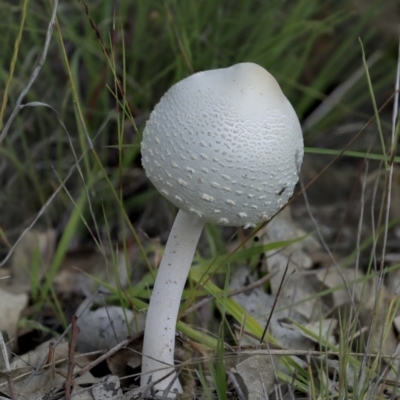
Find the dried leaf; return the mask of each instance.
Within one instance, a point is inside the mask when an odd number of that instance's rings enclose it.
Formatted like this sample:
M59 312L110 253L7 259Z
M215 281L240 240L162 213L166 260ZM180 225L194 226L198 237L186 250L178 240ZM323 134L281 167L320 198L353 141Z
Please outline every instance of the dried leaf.
M65 381L64 377L57 373L52 369L47 369L36 372L34 376L29 375L24 377L20 380L14 381L14 387L17 394L18 400L36 400L42 396L42 395L56 387L61 385ZM5 391L9 394L7 388Z
M279 295L280 307L286 309L286 315L291 318L299 322L304 322L312 320L318 320L322 317L321 313L327 312L328 308L317 295L321 287L313 275L307 274L293 264L292 259L289 260L284 254L274 254L267 260L270 272L276 272L271 279L271 293L277 297L279 288L281 285L286 267L288 267L285 280L282 285Z
M142 340L130 344L126 347L120 350L114 354L107 358L107 364L112 374L121 378L127 375L127 367L134 369L141 365L141 360Z
M9 339L12 340L16 338L18 322L20 318L21 312L24 310L28 303L28 295L24 293L16 294L10 293L1 289L0 290L0 331L3 331L7 332Z
M126 261L127 261L125 253L121 251L116 256L117 266L111 257L106 257L94 249L82 249L80 250L72 251L67 254L64 260L61 268L54 280L54 285L57 292L67 295L75 294L89 296L99 285L98 280L106 282L114 286L117 284L116 279L116 275L118 278L118 285L126 286L128 279ZM130 248L127 255L130 257ZM90 277L95 276L96 280ZM116 267L118 271L113 270Z
M372 310L375 299L374 288L368 283L363 282L362 279L365 275L363 273L354 269L343 269L339 272L336 267L329 267L331 268L320 270L316 275L318 280L329 289L335 289L332 294L335 308L343 305L350 304L350 297L346 287L344 285L344 281L347 282L347 287L350 288L352 295L354 294L354 298L356 302L360 302L364 298L362 306Z
M240 305L253 317L259 322L263 324L267 321L269 314L274 302L274 297L266 293L261 286L245 292L234 295L232 298ZM231 282L229 286L230 290L237 290L243 288L247 284L252 283L257 279L251 275L250 275L248 267L241 267L236 270L232 276ZM283 317L284 313L279 315Z
M108 399L117 400L123 400L124 396L120 385L119 379L113 375L109 375L102 379L100 384L95 385L92 389L92 393L95 400L110 400Z
M350 297L348 291L344 286L343 277L346 281L349 289L354 299L354 303L360 314L360 320L362 328L366 328L360 338L364 338L363 343L367 343L367 337L370 336L368 352L373 353L377 353L381 351L386 355L391 355L397 346L397 338L390 325L387 314L390 298L388 290L383 285L377 292L377 278L367 280L363 273L354 269L344 269L339 272L336 268L332 267L319 272L317 276L328 288L335 289L332 294L335 306L340 307L345 305L350 306Z
M64 341L54 348L50 341L40 345L35 349L21 356L15 357L11 362L11 374L13 378L15 390L18 394L18 399L29 400L37 399L57 387L64 383L68 368L68 344ZM98 379L92 376L90 372L86 373L74 380L74 391L83 390L78 385L85 385L98 383ZM76 359L76 364L72 373L78 372L89 360L85 357L77 357L80 355L75 353ZM0 379L0 389L9 395L6 377L2 376ZM41 369L36 369L41 365L44 360L51 365ZM82 392L78 398L87 399L93 399Z
M337 326L337 319L325 319L321 321L310 322L304 325L305 330L303 330L295 325L294 324L294 328L297 329L300 334L316 343L320 343L319 339L314 338L317 337L324 342L332 345L336 345L336 340L333 332ZM312 335L307 333L306 330L311 332Z
M13 372L13 376L17 376L19 374L29 372L36 368L41 364L44 359L49 358L53 363L62 360L66 360L68 357L68 343L64 342L59 343L55 348L52 341L48 341L43 343L31 351L18 357L14 357L11 363L11 371Z
M40 232L32 230L27 232L15 249L11 261L10 271L11 279L0 279L0 288L6 290L11 293L17 294L29 292L32 284L32 271L33 267L38 268L34 275L37 285L43 277L49 266L53 257L56 240L56 234L54 230L50 229L44 232Z
M303 268L308 269L312 267L313 261L308 253L320 251L321 247L318 241L312 236L306 236L307 232L299 228L294 222L292 218L290 208L286 207L275 217L268 223L261 234L264 244L282 241L286 241L298 238L305 237L300 241L296 242L288 246L281 251L286 257L290 257L293 264L299 268ZM268 253L276 253L276 251L272 251Z
M129 391L124 394L123 400L135 400L139 399L143 392L143 388L139 387L138 387Z
M9 341L8 334L5 332L0 331L0 374L8 373L9 361L11 357L11 344Z
M270 322L269 331L270 333L275 339L280 346L286 349L306 350L310 350L314 348L314 342L298 331L295 326L291 323L276 319L272 318Z
M312 298L313 294L317 294L320 289L313 275L306 271L313 266L313 261L308 253L316 253L320 249L320 245L312 236L308 236L301 241L294 243L279 251L273 250L266 252L266 271L275 273L271 279L271 293L276 296L287 268L286 279L283 285L279 296L280 306L286 309L287 316L300 322L320 319L320 310L327 311L327 307L322 304L318 297ZM307 235L306 233L297 227L292 220L288 207L275 217L265 228L262 240L264 244L280 241L286 241Z
M114 306L107 307L103 307L93 311L89 310L85 311L80 317L77 322L80 329L76 347L77 351L88 352L92 351L108 349L114 346L126 338L129 334L144 330L145 315L138 313L134 313L129 310L125 310L120 307ZM80 313L78 309L77 314Z
M89 388L83 389L79 386L78 385L74 385L72 392L72 399L75 400L94 400L94 398L92 394L91 393L91 389Z
M261 400L269 398L268 395L274 387L276 376L276 368L279 363L279 357L275 356L256 355L247 358L243 361L237 364L235 368L231 370L247 399Z

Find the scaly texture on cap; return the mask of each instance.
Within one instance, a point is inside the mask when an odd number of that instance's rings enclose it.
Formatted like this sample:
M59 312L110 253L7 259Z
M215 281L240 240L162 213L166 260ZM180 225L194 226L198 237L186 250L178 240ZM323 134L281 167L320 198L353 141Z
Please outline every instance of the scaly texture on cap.
M197 73L175 84L162 98L153 111L143 133L142 150L142 162L147 175L160 193L179 208L197 215L206 221L229 226L251 226L269 219L288 201L298 180L298 174L303 157L303 139L300 124L293 108L281 90L274 77L263 68L253 63L241 63L228 68Z

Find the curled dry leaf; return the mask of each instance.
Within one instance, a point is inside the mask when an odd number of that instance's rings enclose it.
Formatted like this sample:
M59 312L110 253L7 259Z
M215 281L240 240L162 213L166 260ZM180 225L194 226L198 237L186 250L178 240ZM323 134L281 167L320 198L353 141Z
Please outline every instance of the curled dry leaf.
M0 331L4 331L7 332L9 339L12 340L16 338L17 332L17 328L21 313L24 310L28 303L28 295L24 293L16 294L10 293L1 289L0 290Z
M33 282L38 285L49 267L54 253L56 238L56 234L54 230L50 229L44 232L32 230L27 232L16 247L12 256L11 263L9 269L10 279L0 279L0 288L6 290L11 293L17 294L29 292Z
M138 340L131 343L114 354L107 358L107 364L112 374L121 378L128 375L128 371L127 367L134 369L140 366L141 362L142 340Z
M9 278L0 279L0 330L7 332L10 339L15 339L17 332L17 328L21 313L28 304L28 297L27 293L31 290L32 284L38 285L48 268L53 257L56 238L55 230L50 229L44 232L40 232L33 230L27 232L16 247L12 256L10 265L7 269L6 275L10 275Z
M236 365L232 370L237 382L246 398L257 400L268 399L270 393L274 387L276 379L276 371L279 364L279 356L253 355L255 356L248 357Z

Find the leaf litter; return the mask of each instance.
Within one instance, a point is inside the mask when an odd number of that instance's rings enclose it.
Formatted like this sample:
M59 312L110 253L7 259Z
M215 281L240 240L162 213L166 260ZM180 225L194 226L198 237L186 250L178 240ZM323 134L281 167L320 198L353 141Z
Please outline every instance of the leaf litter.
M354 350L371 337L368 349L371 354L391 355L397 350L398 341L395 333L400 315L396 308L393 319L394 329L388 329L385 311L397 292L396 279L399 270L393 270L393 280L388 290L384 285L377 296L377 282L360 271L350 268L338 272L327 257L322 257L323 251L318 241L294 224L289 206L257 234L261 244L304 238L282 249L267 251L262 255L260 267L251 273L246 265L236 268L232 276L229 289L235 293L232 298L263 326L269 320L268 331L276 342L270 355L246 354L245 350L260 349L259 340L236 329L236 337L239 346L234 359L226 352L228 383L247 398L264 398L277 390L278 374L290 372L280 361L283 353L293 351L292 360L304 368L308 366L307 355L317 350L333 351L338 345L338 323L341 313L350 312L349 294L343 284L344 277L357 305L361 305L359 315L360 325L352 339L358 342ZM76 338L73 375L90 364L101 354L117 345L131 334L142 331L144 327L144 315L116 306L106 305L107 290L101 295L97 294L76 306L77 326L81 329ZM41 398L47 394L61 396L68 374L68 343L63 341L53 347L54 343L47 341L25 354L10 357L11 373L1 369L0 393L10 396L8 385L10 376L19 399L27 400ZM43 277L54 253L54 236L33 231L17 248L6 273L11 276L12 282L3 281L0 290L0 326L10 339L8 345L17 350L18 322L28 303L30 287L29 263L35 253L42 260L37 277ZM110 354L105 360L105 375L98 379L88 372L73 379L72 392L79 399L131 399L140 397L141 390L136 389L123 393L134 381L128 376L141 368L141 341L137 340ZM60 293L74 293L83 296L93 292L96 287L87 277L105 263L93 253L95 262L81 270L78 258L61 268L55 280ZM337 393L337 383L334 377L341 373L341 367L333 354L330 358L322 352L320 356L312 355L314 367L319 359L326 358L328 373L315 366L316 379L327 384L331 394ZM267 285L256 286L249 291L240 293L240 289L257 281L261 274L271 274ZM357 368L350 364L346 370L349 387L353 389ZM399 368L398 360L386 360L383 365ZM395 373L389 369L386 375L387 379L396 379ZM371 318L376 311L377 316L371 330ZM82 265L89 260L85 252ZM73 275L73 285L66 277ZM45 245L45 237L50 241ZM320 292L328 292L321 297Z

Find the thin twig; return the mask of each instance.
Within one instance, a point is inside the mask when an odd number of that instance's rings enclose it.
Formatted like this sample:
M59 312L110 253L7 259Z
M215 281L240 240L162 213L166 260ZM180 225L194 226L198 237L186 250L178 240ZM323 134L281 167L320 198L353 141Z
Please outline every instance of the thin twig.
M227 297L232 297L238 294L244 293L259 287L270 280L275 274L276 276L277 271L273 271L254 282L248 285L241 288L230 290L227 295ZM214 296L209 296L202 299L198 302L192 306L188 308L182 313L182 317L192 312L193 312L202 307L214 299Z
M44 46L41 54L37 62L26 87L22 91L16 102L15 107L6 124L5 125L3 130L0 135L0 145L10 129L11 125L21 108L22 102L28 92L32 86L39 74L43 66L46 59L53 31L56 18L56 13L58 6L58 0L53 0L53 7L50 19L47 30L46 35Z
M278 299L281 292L284 284L285 284L285 280L287 272L289 268L291 256L291 254L288 259L287 264L278 289L277 293L275 297L274 302L272 307L267 321L260 339L260 346L264 341L264 339L272 317L274 311L277 304Z
M8 252L4 258L0 263L0 268L4 266L9 259L13 253L15 249L22 239L33 227L37 222L44 214L47 209L56 197L59 192L64 188L66 183L70 178L80 163L88 152L86 149L82 154L77 160L77 162L72 165L67 174L67 175L61 183L47 200L38 212L35 217L29 225L24 230L13 245L11 247ZM67 132L66 127L61 118L54 108L44 103L36 102L32 102L21 106L21 108L27 107L38 106L44 106L49 108L55 112L57 118L61 125L63 129ZM111 114L109 114L106 119L104 124L101 125L95 136L94 140L96 139L105 127L110 118ZM70 136L67 134L68 138Z
M321 232L320 227L313 214L311 208L306 191L306 187L302 179L300 177L301 192L302 192L307 211L314 225L317 234L320 241L322 245L336 269L343 282L352 307L356 314L357 309L347 280L335 258L330 249L323 236ZM360 330L362 327L359 318L357 318L357 323Z
M99 357L95 360L88 364L84 367L82 368L73 375L74 380L75 379L83 375L97 365L108 358L113 355L121 349L125 347L132 342L142 337L143 336L143 332L138 333L132 336L119 343L111 349L104 354Z
M359 267L361 252L360 248L362 227L364 220L365 195L366 185L368 175L369 165L367 160L365 167L365 172L362 181L361 196L360 203L361 205L359 221L357 233L356 245L356 249L355 272L355 277L358 277ZM354 285L353 290L353 301L355 294L356 288Z
M121 342L105 353L72 375L72 381L83 375L99 364L103 361L117 352L121 349L125 347L132 342L140 338L143 334L143 332L134 335ZM63 389L64 383L50 390L52 391L45 394L36 400L43 400L48 399L51 394Z
M372 234L373 240L371 254L373 258L374 268L375 273L378 273L376 262L376 251L377 241L375 223L375 216L374 216L376 196L379 183L380 179L380 173L379 173L376 180L372 196L371 211L371 216ZM369 332L367 336L367 340L365 349L365 353L363 357L361 366L359 370L359 385L362 379L364 379L368 361L369 359L368 354L373 334L373 329L369 329ZM376 312L377 302L375 298L375 303L373 309L371 324L372 328L372 322ZM379 165L379 172L380 170L382 165ZM380 297L378 293L377 298ZM364 328L367 329L367 327Z
M73 373L75 365L74 356L75 358L75 351L77 339L80 329L77 324L77 318L75 314L71 318L71 338L69 347L68 366L67 376L65 386L65 394L66 400L71 400L71 389L73 385Z
M374 306L374 310L371 322L371 327L373 327L378 313L379 298L379 294L383 286L384 282L385 271L384 266L387 246L387 242L389 227L389 222L391 202L394 167L394 156L397 151L397 144L396 131L398 118L399 104L400 74L400 33L399 35L398 54L395 87L395 92L392 116L392 124L391 137L390 152L389 169L387 169L385 190L384 194L386 195L385 217L384 226L382 249L379 274L379 277L376 289L378 295L376 297ZM384 330L382 330L381 335L380 348L382 348L384 340ZM372 337L372 328L370 334Z
M92 303L93 300L96 295L97 297L98 291L99 293L100 288L98 288L91 297L84 300L83 304L85 304L84 307L80 306L80 311L77 316L78 316L78 319ZM44 358L40 364L35 368L33 372L30 376L25 383L25 386L27 386L32 378L47 364L49 363L48 357ZM66 335L68 333L72 326L70 323L69 325L60 336L54 344L53 346L54 350L60 342L61 344L61 342Z

